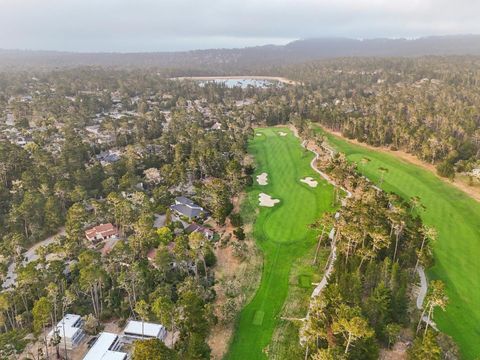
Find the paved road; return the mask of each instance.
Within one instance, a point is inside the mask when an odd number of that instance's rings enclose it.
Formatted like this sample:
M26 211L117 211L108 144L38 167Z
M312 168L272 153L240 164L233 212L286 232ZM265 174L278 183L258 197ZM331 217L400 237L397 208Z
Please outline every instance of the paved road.
M65 228L61 228L59 232L37 243L28 249L23 255L24 259L22 263L24 265L29 263L38 259L38 255L36 253L39 248L46 246L54 242L56 237L60 235L65 235ZM17 263L13 262L8 266L7 276L2 286L4 290L16 284L17 273L15 272L16 264Z

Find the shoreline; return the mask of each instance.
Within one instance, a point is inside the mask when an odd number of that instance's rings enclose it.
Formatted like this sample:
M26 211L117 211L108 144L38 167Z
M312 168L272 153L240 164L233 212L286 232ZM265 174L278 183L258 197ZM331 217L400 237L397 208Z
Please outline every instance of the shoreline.
M201 80L205 81L214 80L227 80L234 79L232 80L238 79L238 80L242 79L263 80L277 81L285 84L292 85L300 85L301 83L297 81L292 80L282 77L270 76L248 75L241 76L239 75L235 75L233 76L197 76L175 77L169 79L172 80Z
M318 123L315 123L319 128L326 132L352 144L357 145L372 150L392 155L399 159L420 167L423 169L428 171L442 181L453 186L475 200L480 202L480 192L476 189L470 186L463 181L457 178L452 181L441 177L436 173L436 169L434 165L426 163L417 157L402 150L398 150L394 151L386 147L376 147L359 141L355 139L350 139L345 137L339 132L329 129Z

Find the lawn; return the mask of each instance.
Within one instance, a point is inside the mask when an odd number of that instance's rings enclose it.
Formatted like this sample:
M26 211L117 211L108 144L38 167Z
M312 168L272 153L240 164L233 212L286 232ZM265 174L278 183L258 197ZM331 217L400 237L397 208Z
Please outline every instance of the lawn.
M315 245L315 233L307 227L322 213L331 208L333 190L331 186L319 178L309 165L314 155L302 148L299 141L288 129L272 128L254 130L262 136L255 136L249 145L249 151L255 159L256 165L255 175L265 172L268 174L268 185L261 186L255 181L253 186L248 189L248 195L243 205L242 212L243 216L254 221L253 232L256 242L263 254L263 266L262 279L254 298L242 311L237 322L235 334L226 359L254 360L267 358L265 351L271 341L273 333L280 320L279 316L288 293L292 264L298 259L308 254ZM281 201L272 208L259 207L258 196L261 191ZM320 182L315 189L299 181L307 175ZM311 275L302 270L302 275L306 275L300 280L297 275L295 286L301 282L304 287ZM287 136L280 136L280 132L287 133Z
M441 330L453 337L461 349L463 359L475 359L480 356L480 212L480 204L459 190L438 178L428 171L399 159L392 155L374 151L348 142L338 137L328 134L329 143L348 156L349 160L357 162L366 157L372 160L367 164L358 166L359 170L377 184L380 178L379 167L388 168L382 188L388 191L394 192L408 199L414 196L419 196L422 204L427 208L420 214L425 223L436 228L438 232L438 239L434 246L435 265L428 272L429 279L440 279L445 282L450 302L445 312L435 311L434 319Z

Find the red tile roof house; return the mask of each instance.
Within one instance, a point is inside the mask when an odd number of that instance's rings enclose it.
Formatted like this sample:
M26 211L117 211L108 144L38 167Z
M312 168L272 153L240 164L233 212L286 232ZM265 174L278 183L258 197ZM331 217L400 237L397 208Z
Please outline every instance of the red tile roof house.
M85 235L88 240L92 242L96 242L119 237L119 233L117 228L110 223L105 224L101 224L85 231Z
M157 253L157 249L155 248L153 248L148 251L147 256L148 261L151 262L156 268L155 264L155 261Z

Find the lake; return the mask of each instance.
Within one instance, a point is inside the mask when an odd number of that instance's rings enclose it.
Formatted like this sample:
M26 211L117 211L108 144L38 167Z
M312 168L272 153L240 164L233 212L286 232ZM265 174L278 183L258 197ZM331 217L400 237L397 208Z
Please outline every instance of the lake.
M248 87L265 88L276 86L284 84L296 84L296 82L283 78L279 77L261 76L236 76L226 77L221 76L217 77L185 77L171 78L174 80L187 80L198 81L201 87L206 85L204 84L211 83L223 84L227 87L231 88L235 87L248 88Z

